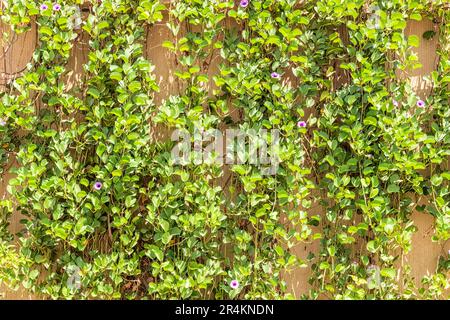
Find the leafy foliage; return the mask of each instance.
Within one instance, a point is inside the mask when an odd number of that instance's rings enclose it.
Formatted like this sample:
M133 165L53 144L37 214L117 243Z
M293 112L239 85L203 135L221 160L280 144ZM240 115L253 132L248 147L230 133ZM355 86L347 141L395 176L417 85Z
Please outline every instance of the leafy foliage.
M450 175L445 163L450 153L450 12L446 1L414 0L369 1L359 0L250 0L247 6L234 1L204 0L180 0L163 3L157 0L105 0L88 2L81 29L89 36L89 52L80 89L68 87L64 80L75 39L80 35L74 25L81 0L65 0L58 9L53 3L28 0L7 0L1 18L18 34L29 30L36 23L39 42L25 73L10 83L0 97L1 163L14 153L19 163L7 188L13 198L1 202L0 279L13 287L21 286L50 298L269 299L292 298L284 280L295 267L311 267L311 291L302 298L376 299L442 298L448 288L449 256L441 255L436 272L424 278L417 287L403 258L411 249L411 238L416 229L410 215L414 210L430 214L436 219L433 240L444 246L450 235L449 183ZM276 175L263 175L259 167L248 164L224 166L214 163L175 165L170 153L175 143L155 136L157 130L205 131L216 128L275 129L281 131L278 152L281 162ZM172 36L161 44L174 59L177 91L159 104L154 97L160 91L152 63L146 58L146 32L163 24ZM412 47L439 36L438 67L430 76L432 91L429 96L417 96L404 72L421 66ZM437 27L432 36L404 36L408 19L419 20L431 18ZM11 245L12 236L7 228L13 209L24 215L22 232L18 233L18 249ZM320 241L320 252L303 261L294 252L295 245ZM239 280L238 289L230 287L231 280ZM74 269L79 283L73 286Z

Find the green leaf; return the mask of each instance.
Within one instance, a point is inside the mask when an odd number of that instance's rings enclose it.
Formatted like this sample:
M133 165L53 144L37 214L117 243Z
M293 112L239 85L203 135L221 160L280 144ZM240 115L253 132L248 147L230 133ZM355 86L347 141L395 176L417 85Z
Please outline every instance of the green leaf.
M139 138L139 134L135 132L133 132L127 135L127 139L132 140L130 141L135 140Z
M429 30L425 32L424 32L422 36L423 38L427 40L431 40L436 34L437 33L433 30Z
M341 264L337 264L339 265L336 265L335 270L336 273L338 273L344 270L345 270L345 265Z
M122 176L123 173L122 170L117 169L113 171L111 172L113 173L111 173L113 177L118 177Z
M400 189L398 185L394 184L389 184L387 188L387 192L390 193L396 193L400 192Z
M327 249L330 256L333 257L334 257L336 252L336 248L333 246L329 246Z
M142 87L140 82L138 81L134 81L132 82L128 85L128 89L133 93L141 89L141 87Z
M369 125L376 126L377 124L377 119L374 117L369 116L364 119L364 125Z
M114 80L121 81L123 79L122 74L123 73L115 71L110 74L110 78Z
M53 32L53 30L47 26L44 25L40 27L39 30L40 33L43 34L50 36L52 36Z
M66 229L61 226L57 226L55 229L55 234L56 236L65 240L67 238L68 234L66 230Z
M410 35L408 38L408 45L414 47L419 47L420 43L419 37L415 35Z
M165 234L164 232L161 238L162 243L163 241L163 244L167 245L170 241L172 237L172 236L169 232L165 232Z
M87 179L83 178L80 180L80 184L85 186L88 187L89 187L89 181Z
M335 163L335 158L334 160L333 156L329 155L327 155L323 160L328 162L330 166L333 166Z
M368 256L364 255L362 255L361 257L361 261L366 267L369 263L369 259Z
M131 242L131 240L127 234L121 234L120 237L121 242L126 246L127 245Z
M397 271L393 268L385 268L380 271L381 276L390 278L391 279L395 279Z
M408 17L413 20L420 21L422 20L422 15L421 17L420 13L413 13Z
M87 92L87 94L88 94L95 98L96 99L98 99L100 95L100 93L96 88L90 87Z
M280 256L283 256L284 255L284 251L282 247L278 245L275 247L275 249L276 253Z
M126 102L126 101L129 97L130 96L126 93L122 93L124 94L121 94L117 97L118 101L118 102L122 103L122 104Z
M320 271L321 270L325 270L330 268L330 264L328 262L324 261L325 262L321 262L319 266Z
M103 21L101 22L97 25L97 29L100 30L104 29L109 27L109 23L107 21Z
M134 196L130 195L125 198L125 204L127 208L133 207L136 202L136 198Z
M106 150L106 146L101 142L99 142L99 144L96 149L96 154L101 158L104 153Z
M167 48L173 50L175 49L175 47L173 43L173 42L166 40L162 42L162 47Z
M159 261L163 261L164 255L162 250L155 245L149 245L147 248L148 252L145 254L151 258L155 258L156 257Z
M200 71L200 67L198 66L194 66L190 68L189 69L189 73L194 74L199 72Z
M447 180L450 180L450 172L442 172L441 175L441 177Z
M443 181L443 177L440 175L433 175L430 180L433 186L437 186L441 185L441 184Z
M33 270L29 273L29 277L32 279L36 279L38 277L39 273L39 271L35 269Z
M378 250L378 246L375 241L372 240L368 242L366 247L369 252L374 253Z

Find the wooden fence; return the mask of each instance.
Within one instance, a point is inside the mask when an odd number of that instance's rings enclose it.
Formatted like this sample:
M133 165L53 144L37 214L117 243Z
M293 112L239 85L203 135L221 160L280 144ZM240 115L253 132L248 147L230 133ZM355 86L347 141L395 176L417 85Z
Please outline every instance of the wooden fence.
M424 275L434 273L439 255L450 250L449 242L441 245L431 242L431 237L433 233L434 219L431 215L415 212L413 216L413 220L418 230L413 237L412 251L407 255L405 263L409 264L412 268L412 274L418 282ZM161 90L155 97L155 103L159 103L171 94L176 94L180 88L174 75L175 67L175 57L161 45L164 40L170 39L170 33L164 21L151 28L148 32L146 47L146 54L148 58L156 67L155 71ZM0 90L4 90L4 84L20 74L31 59L37 40L35 27L32 30L24 34L14 36L12 46L0 42ZM436 52L437 44L437 36L428 41L421 41L420 47L416 49L423 67L413 71L406 75L410 79L412 84L419 96L424 97L430 90L430 86L424 78L436 68L437 60ZM87 63L88 46L86 34L81 33L75 41L69 64L66 83L70 87L83 85L83 64ZM310 268L300 268L284 275L291 291L297 297L308 291L309 287L307 280L310 275ZM432 29L433 25L432 21L410 21L405 31L407 35L416 34L420 39L425 31ZM12 291L0 286L0 299L33 299L31 295L24 290ZM319 241L313 243L298 245L295 249L296 254L305 259L310 251L317 252L319 248ZM10 174L4 174L0 179L0 195L3 199L8 197L6 187L11 176ZM19 214L14 214L10 226L12 232L20 231ZM217 57L212 60L213 64L209 70L212 75L221 60ZM9 32L9 27L0 24L0 32ZM315 213L322 213L320 207L314 207L310 210Z

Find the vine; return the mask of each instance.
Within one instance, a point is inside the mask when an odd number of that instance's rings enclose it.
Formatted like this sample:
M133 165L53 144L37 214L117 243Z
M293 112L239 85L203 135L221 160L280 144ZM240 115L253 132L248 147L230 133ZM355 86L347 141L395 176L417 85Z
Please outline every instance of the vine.
M221 1L217 0L119 0L50 2L6 0L1 12L2 21L12 29L2 42L11 44L12 35L36 29L38 42L31 61L22 74L6 84L0 96L0 162L2 170L16 174L7 185L12 198L0 201L0 280L15 288L22 287L49 298L166 299L277 299L296 298L285 281L293 270L303 267L311 268L310 290L301 298L376 299L444 298L448 287L449 255L444 249L449 237L449 172L445 162L450 154L449 123L450 44L449 11L447 1L413 0L404 1L264 0ZM188 145L200 149L219 130L234 129L249 135L253 132L268 132L254 137L260 144L277 146L267 151L270 158L279 159L274 172L266 170L263 159L249 157L250 140L232 144L241 162L225 163L215 161L221 156L200 159L194 151L180 164L174 157L175 140L156 135L162 131L187 135ZM412 248L412 236L417 230L411 215L415 212L429 213L435 220L433 240L443 248L435 272L417 283L405 258ZM159 104L155 98L160 89L154 66L146 54L149 29L165 27L172 36L158 45L175 57L177 89ZM438 36L437 67L427 80L433 86L428 96L417 95L408 77L408 71L422 67L413 48ZM68 63L80 32L88 36L89 49L81 88L67 86ZM435 33L406 36L404 32L409 20L433 20ZM303 259L295 253L295 247L319 241L320 250ZM22 231L13 236L8 227L14 210L23 215ZM16 157L18 165L7 168L6 163Z

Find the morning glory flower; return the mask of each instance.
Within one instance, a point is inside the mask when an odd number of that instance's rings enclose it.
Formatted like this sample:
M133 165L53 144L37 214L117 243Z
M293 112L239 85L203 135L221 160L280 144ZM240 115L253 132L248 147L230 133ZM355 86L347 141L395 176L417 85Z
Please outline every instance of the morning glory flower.
M276 72L272 72L271 75L271 77L275 79L279 79L280 78L280 74L279 74Z
M94 189L96 190L100 190L102 187L102 183L100 182L96 182L94 185Z
M0 118L0 126L5 126L6 125L6 121L2 118Z
M241 0L240 2L240 6L244 8L246 8L248 6L249 2L248 0Z
M236 280L232 280L230 283L230 287L233 289L237 289L239 286L239 282Z
M425 107L425 102L422 100L418 100L416 104L417 106L421 108Z
M397 100L393 99L392 102L395 107L398 107L399 105L399 104Z
M61 5L57 4L54 4L53 9L55 11L59 11L61 9Z
M299 121L297 124L298 127L302 127L300 128L306 127L306 122L304 121Z
M44 11L48 9L48 6L45 4L41 4L40 7L41 10Z

